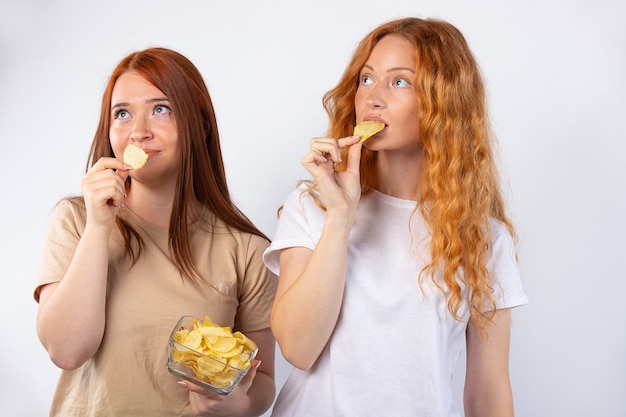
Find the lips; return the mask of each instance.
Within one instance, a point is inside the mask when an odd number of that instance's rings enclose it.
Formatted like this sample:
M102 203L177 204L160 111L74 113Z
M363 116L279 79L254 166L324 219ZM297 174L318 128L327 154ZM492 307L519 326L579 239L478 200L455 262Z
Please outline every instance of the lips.
M381 132L385 130L388 126L387 122L382 118L377 116L365 116L367 117L363 118L363 121L370 121L383 123L385 126L381 131Z

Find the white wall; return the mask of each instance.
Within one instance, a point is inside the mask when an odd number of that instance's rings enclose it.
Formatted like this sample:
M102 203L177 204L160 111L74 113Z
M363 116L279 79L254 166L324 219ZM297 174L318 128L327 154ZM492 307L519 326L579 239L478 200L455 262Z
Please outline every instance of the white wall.
M267 233L273 236L276 210L296 181L306 175L298 160L306 152L309 138L323 133L327 124L320 97L336 83L357 41L370 29L387 19L408 15L441 17L457 25L468 39L482 67L489 88L494 127L501 143L502 167L513 216L520 233L520 260L530 304L514 311L511 357L511 372L518 417L589 416L617 417L626 415L626 359L626 315L623 309L626 279L623 267L626 202L626 78L626 3L616 0L579 1L563 0L487 1L385 0L317 0L301 4L289 1L152 1L110 2L6 0L0 1L0 126L2 199L0 324L3 338L0 348L0 404L3 416L46 416L58 373L34 334L36 306L32 294L40 246L51 208L60 197L77 192L97 119L102 89L113 66L130 51L156 45L174 48L188 56L204 74L217 108L230 187L238 205ZM290 368L279 359L278 384L282 384ZM462 367L454 378L458 391L463 377Z

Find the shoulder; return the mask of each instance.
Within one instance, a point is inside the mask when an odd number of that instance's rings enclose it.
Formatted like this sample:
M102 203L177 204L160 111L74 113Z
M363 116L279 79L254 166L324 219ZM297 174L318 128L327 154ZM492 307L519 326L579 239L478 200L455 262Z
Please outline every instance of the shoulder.
M496 219L491 218L489 223L489 227L491 236L492 245L504 245L514 247L516 244L516 239L506 225L502 222Z
M54 207L51 217L51 227L75 228L81 230L83 229L86 222L86 210L83 197L71 197L69 198L65 198L59 201Z
M257 251L263 252L271 243L265 238L261 236L251 233L242 232L238 231L239 234L242 241L245 242L249 252L259 252Z
M523 288L521 274L518 262L517 247L516 239L511 233L505 224L497 220L493 219L490 223L491 231L491 239L490 254L488 266L493 280L497 281L497 285L494 288L494 295L497 308L510 308L526 304L528 300Z
M269 245L269 241L265 238L250 232L240 230L227 224L221 219L216 216L209 210L204 210L200 220L196 225L203 235L208 235L203 238L208 238L219 241L225 245L235 246L249 250L263 250Z
M84 200L82 197L69 197L61 199L56 205L55 208L55 212L70 214L83 217L85 216L86 210Z
M300 212L304 214L311 213L324 213L324 210L321 196L315 187L313 187L311 182L303 182L305 181L299 183L297 187L290 192L285 200L284 204L281 211Z

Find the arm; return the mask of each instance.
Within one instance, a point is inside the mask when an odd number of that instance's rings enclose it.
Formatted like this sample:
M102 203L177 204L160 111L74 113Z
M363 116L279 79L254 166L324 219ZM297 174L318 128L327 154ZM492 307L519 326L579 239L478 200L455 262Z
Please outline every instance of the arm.
M254 365L229 396L224 396L202 388L186 381L178 382L189 390L190 403L193 413L199 416L223 417L248 417L259 416L267 410L273 402L275 394L274 371L275 340L269 328L245 334L257 344L259 350Z
M483 337L480 330L469 324L467 330L467 364L464 395L464 405L466 417L510 417L514 415L512 391L509 376L509 355L511 314L509 309L496 310L492 321L486 326L487 336Z
M262 330L248 333L248 337L255 341L259 349L256 360L261 362L256 369L256 373L249 376L252 378L252 384L246 395L250 400L250 414L255 416L260 415L268 409L273 402L275 395L275 385L274 381L275 371L275 340L270 328Z
M336 230L332 232L324 232L315 251L299 247L282 250L280 256L281 274L271 318L272 328L280 345L281 351L286 360L299 369L309 369L314 363L328 341L336 323L340 311L344 289L347 253L347 237L347 233Z
M95 354L101 342L104 330L106 289L108 262L108 240L124 195L124 181L127 175L123 163L112 158L103 158L95 164L83 179L82 185L87 211L87 220L84 232L79 241L71 262L61 282L48 284L41 289L37 317L37 330L39 338L54 363L62 369L75 369Z
M349 137L336 141L332 139L314 139L311 143L311 152L302 159L302 163L313 176L326 208L326 219L321 236L314 250L298 247L283 249L280 254L280 277L271 317L271 325L284 357L297 368L308 369L314 364L332 334L341 308L345 281L348 241L360 195L359 163L361 146L355 143L357 139ZM333 163L338 161L339 147L351 146L348 153L348 166L345 172L335 172Z

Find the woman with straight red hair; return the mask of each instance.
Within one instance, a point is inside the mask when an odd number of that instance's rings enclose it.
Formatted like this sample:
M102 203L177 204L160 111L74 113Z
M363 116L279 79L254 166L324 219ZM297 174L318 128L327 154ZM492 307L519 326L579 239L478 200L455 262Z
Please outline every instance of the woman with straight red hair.
M82 195L63 199L55 208L45 240L34 297L38 301L37 332L52 361L62 369L50 416L258 416L268 409L274 398L274 339L268 324L277 278L263 265L262 254L270 242L234 204L229 196L214 109L207 88L199 71L185 56L166 48L152 48L127 55L115 68L103 95L101 114L82 185ZM228 397L209 391L168 373L166 366L168 337L180 316L210 317L215 323L243 332L258 345L258 354L250 371ZM123 162L124 149L131 143L148 153L147 164L137 170Z
M465 417L513 416L513 401L508 372L511 308L527 303L517 266L516 236L501 195L487 113L485 92L479 68L462 34L449 23L433 19L405 18L379 25L361 41L337 86L325 95L323 102L329 116L328 136L311 139L309 152L300 161L313 178L300 184L282 206L276 235L264 255L265 264L280 277L272 314L272 329L285 358L296 367L282 389L273 410L273 416L394 416L459 417L463 414L453 400L452 375L461 352L466 347L467 363L464 399ZM353 135L354 124L369 120L384 123L384 129L365 141Z

